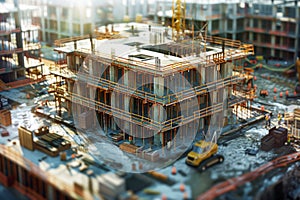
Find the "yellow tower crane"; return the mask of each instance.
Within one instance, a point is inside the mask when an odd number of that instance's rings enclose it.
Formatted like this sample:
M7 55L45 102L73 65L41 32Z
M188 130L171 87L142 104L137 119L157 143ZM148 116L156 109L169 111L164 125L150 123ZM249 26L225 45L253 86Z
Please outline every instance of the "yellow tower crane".
M184 36L185 28L185 15L186 7L185 0L183 4L181 1L182 0L173 0L172 5L172 13L173 11L172 19L172 37L174 41L179 41L182 36Z

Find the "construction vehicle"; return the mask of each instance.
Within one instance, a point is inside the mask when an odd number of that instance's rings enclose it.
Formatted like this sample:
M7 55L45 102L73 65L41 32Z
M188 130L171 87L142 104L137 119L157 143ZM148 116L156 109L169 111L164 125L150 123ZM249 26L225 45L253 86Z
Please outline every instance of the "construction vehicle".
M222 163L224 161L224 157L222 155L218 155L216 154L218 150L218 146L217 144L212 142L208 142L204 140L200 140L195 143L194 143L192 151L188 153L186 160L186 164L196 167L201 171L204 171L209 167L213 165L218 163Z

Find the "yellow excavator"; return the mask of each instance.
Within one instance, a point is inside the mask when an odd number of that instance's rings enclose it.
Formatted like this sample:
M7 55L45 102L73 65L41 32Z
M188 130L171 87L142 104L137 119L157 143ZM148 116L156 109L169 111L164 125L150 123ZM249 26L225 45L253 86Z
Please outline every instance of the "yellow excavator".
M193 146L193 148L188 154L186 160L186 164L191 165L189 166L197 167L200 171L204 171L209 167L213 165L218 163L222 163L224 161L224 157L221 155L216 154L218 150L218 146L217 144L212 142L208 142L204 140L200 140L196 142L195 142Z

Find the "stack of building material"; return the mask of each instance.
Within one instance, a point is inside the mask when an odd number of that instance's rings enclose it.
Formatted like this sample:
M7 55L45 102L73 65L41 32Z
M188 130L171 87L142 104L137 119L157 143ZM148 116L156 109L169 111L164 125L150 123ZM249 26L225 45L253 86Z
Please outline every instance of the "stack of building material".
M33 151L34 150L33 135L31 131L26 129L25 127L20 126L18 129L19 139L21 146L22 146L28 149Z
M59 152L58 149L52 146L48 143L47 142L36 138L34 141L34 145L35 149L36 149L47 154L48 155L53 157L58 156Z
M34 131L36 137L37 136L41 136L49 133L49 127L47 126L41 126L40 128Z
M43 135L39 138L42 140L46 142L50 145L58 149L58 151L63 151L69 149L70 149L71 145L71 143L67 140L66 140L60 135L53 133L49 133L44 135Z
M0 123L5 126L8 126L12 124L11 115L10 111L8 110L0 110Z
M144 152L144 159L155 162L159 160L159 153L156 151L147 151L149 152Z
M294 129L293 134L295 138L300 138L300 108L296 108L295 110L294 108Z
M126 191L125 186L125 180L122 178L113 173L107 173L105 174L104 174L99 177L98 176L99 186L99 190L100 194L104 196L106 200L107 199L117 199L117 197Z
M93 118L93 112L89 111L88 111L81 113L79 116L78 123L79 121L79 128L85 129L89 128L93 126L94 119Z
M278 148L284 145L287 140L287 129L285 128L280 127L278 128L275 127L269 130L269 134L265 136L261 139L261 149L265 151L268 151L272 149L273 148Z
M131 144L125 143L121 143L123 144L119 144L121 145L119 146L121 150L126 151L124 152L132 153L133 154L137 152L137 149L140 148L136 146Z
M9 132L5 129L4 128L1 132L1 136L4 137L5 137L9 136Z
M8 99L3 97L1 97L0 102L0 108L4 108L9 106Z

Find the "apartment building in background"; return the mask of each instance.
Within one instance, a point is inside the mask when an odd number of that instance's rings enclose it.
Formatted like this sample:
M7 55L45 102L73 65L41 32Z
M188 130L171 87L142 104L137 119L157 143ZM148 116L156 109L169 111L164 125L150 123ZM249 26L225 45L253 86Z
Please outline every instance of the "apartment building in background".
M20 4L35 5L39 7L39 11L34 14L35 24L40 26L40 40L52 45L56 39L65 38L89 34L93 33L97 27L115 22L132 21L140 20L148 14L148 0L136 1L138 0L116 0L112 1L104 0L68 0L64 1L54 0L49 1L43 0L20 0Z
M292 60L296 61L297 57L300 57L300 33L299 31L300 27L300 23L299 19L300 15L300 3L297 1L276 1L276 0L272 2L270 1L255 1L251 6L247 3L247 10L245 28L245 40L250 41L256 46L256 55L270 55L271 57L282 58L286 60Z
M271 57L282 58L286 60L296 60L300 55L300 34L299 29L300 25L299 21L300 5L296 0L268 0L264 1L254 0L245 1L235 0L206 0L202 1L186 0L186 25L190 30L193 23L194 25L194 30L199 31L202 26L207 23L207 35L219 36L254 44L256 55L263 55L266 57ZM164 24L166 26L171 26L172 20L172 0L161 0L149 5L149 17L156 23Z
M8 87L13 87L13 85L5 85L10 82L19 81L29 77L32 75L36 79L40 78L42 74L42 70L43 66L39 59L40 46L38 38L39 27L33 25L33 22L31 17L32 13L37 9L33 6L27 6L15 4L4 3L0 3L0 90L5 89Z

